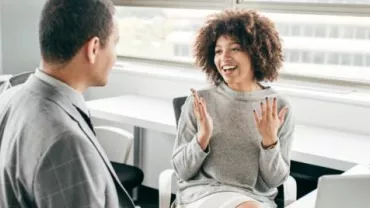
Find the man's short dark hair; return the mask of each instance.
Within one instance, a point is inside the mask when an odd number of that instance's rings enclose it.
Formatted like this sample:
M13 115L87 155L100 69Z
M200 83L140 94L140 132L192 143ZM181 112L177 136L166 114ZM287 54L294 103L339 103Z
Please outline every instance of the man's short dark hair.
M110 0L47 0L42 12L39 27L39 39L41 52L43 59L47 62L55 64L63 64L69 62L89 39L95 36L99 38L103 47L104 47L112 31L113 24L114 6Z

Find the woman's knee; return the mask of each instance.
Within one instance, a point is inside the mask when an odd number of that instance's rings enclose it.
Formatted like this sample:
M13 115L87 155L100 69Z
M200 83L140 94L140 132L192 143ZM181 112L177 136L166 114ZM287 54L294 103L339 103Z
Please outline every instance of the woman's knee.
M236 207L237 208L262 208L262 205L261 207L260 203L253 201L246 201L248 202L244 202Z

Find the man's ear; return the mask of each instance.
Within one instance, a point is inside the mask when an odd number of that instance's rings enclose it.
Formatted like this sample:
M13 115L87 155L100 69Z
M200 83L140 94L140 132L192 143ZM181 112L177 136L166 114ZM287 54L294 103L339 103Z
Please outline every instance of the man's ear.
M96 60L98 52L99 52L100 46L100 41L98 37L93 37L87 42L87 46L86 50L87 58L89 62L89 63L94 64Z

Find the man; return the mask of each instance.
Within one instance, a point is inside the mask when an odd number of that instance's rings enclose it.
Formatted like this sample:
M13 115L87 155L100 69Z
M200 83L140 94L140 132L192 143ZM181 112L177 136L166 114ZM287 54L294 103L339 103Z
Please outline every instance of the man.
M96 139L82 94L89 86L104 86L107 82L107 77L116 59L115 46L118 40L118 23L114 16L114 7L110 0L48 0L44 6L41 16L39 28L39 37L42 60L41 67L22 85L13 88L5 92L0 99L0 207L5 208L9 207L68 208L101 208L134 207L132 201L120 183L107 157Z

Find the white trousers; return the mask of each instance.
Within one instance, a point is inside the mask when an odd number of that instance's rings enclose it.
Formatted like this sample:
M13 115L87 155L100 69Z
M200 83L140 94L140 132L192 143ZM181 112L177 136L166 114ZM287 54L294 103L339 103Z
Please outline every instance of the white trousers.
M207 196L200 199L189 204L178 205L177 208L235 208L241 204L248 201L259 202L254 199L236 192L219 192ZM262 204L260 204L261 206L262 208Z

